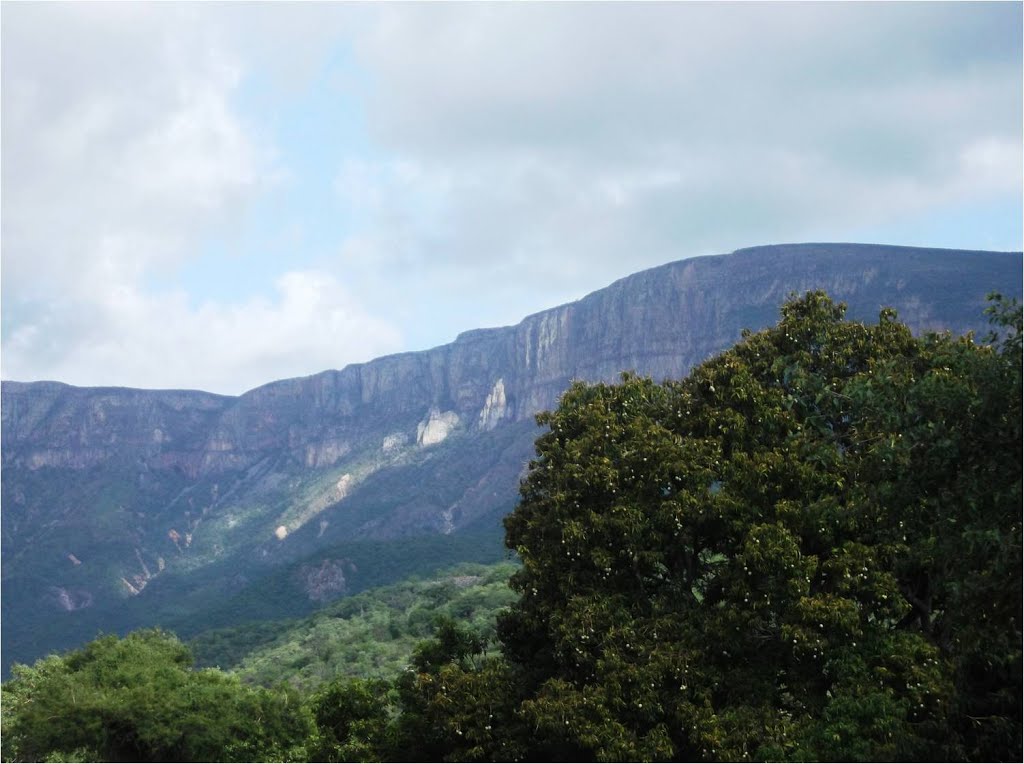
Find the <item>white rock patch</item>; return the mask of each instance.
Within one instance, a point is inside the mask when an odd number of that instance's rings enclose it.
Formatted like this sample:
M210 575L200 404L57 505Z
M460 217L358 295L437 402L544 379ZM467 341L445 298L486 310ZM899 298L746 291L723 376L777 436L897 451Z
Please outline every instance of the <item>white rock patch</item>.
M503 379L499 378L486 398L484 406L479 415L479 428L488 431L494 428L500 420L504 418L507 410L507 404Z
M446 439L450 433L459 424L459 418L455 411L438 412L437 407L432 407L428 413L427 418L417 425L417 443L421 446L427 446L439 443Z
M353 482L351 474L346 473L336 482L334 495L338 501L345 498L352 488Z

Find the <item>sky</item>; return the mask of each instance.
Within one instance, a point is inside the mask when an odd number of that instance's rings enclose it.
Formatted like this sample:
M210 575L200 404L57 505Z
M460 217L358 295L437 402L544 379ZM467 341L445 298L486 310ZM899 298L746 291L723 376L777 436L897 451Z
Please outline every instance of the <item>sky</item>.
M638 270L685 258L775 242L828 241L1019 251L1022 243L1022 5L1018 3L86 3L3 2L0 12L0 201L2 378L25 381L52 379L78 385L201 389L233 395L267 382L451 342L464 329L513 324L532 313L573 300Z

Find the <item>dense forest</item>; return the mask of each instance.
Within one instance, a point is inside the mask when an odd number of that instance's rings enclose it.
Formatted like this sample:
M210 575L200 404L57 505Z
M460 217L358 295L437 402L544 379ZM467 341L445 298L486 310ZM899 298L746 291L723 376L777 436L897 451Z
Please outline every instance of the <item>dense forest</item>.
M661 383L627 374L618 385L576 383L540 421L545 426L515 511L505 521L506 543L518 563L457 570L348 598L305 620L233 627L198 635L189 646L159 629L101 638L78 650L17 667L2 691L4 761L288 761L1021 760L1022 442L1021 309L995 296L989 306L994 332L980 340L937 333L916 337L888 309L871 325L844 320L844 308L819 291L788 301L775 328L745 335L736 346L699 366L686 379Z
M285 681L295 687L309 690L337 677L390 678L406 667L417 644L435 633L438 624L448 619L471 629L488 643L494 642L496 615L516 599L507 582L517 566L510 562L491 565L464 564L428 579L418 577L342 599L303 619L274 622L258 622L203 632L188 642L198 667L228 668L246 682L269 686Z

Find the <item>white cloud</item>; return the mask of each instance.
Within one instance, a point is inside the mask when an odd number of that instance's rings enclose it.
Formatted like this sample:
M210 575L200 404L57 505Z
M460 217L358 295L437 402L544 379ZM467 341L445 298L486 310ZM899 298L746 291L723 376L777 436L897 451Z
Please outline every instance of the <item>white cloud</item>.
M844 239L849 231L881 229L907 219L928 220L936 211L1020 198L1022 157L1021 9L1018 4L734 4L718 3L572 4L78 4L5 4L3 50L3 270L5 375L56 376L88 384L107 362L111 382L212 385L223 390L311 370L302 357L335 367L396 348L398 332L372 317L386 315L412 349L448 340L461 329L514 322L528 313L581 295L629 272L682 257L778 241ZM304 167L286 166L284 157L316 157L319 146L274 146L276 127L298 118L351 138L352 125L320 124L318 114L299 113L307 89L324 87L325 70L336 92L358 102L353 124L365 118L367 145L321 152L341 159L334 187L338 223L318 198L316 217L291 217L258 242L283 269L308 275L279 283L274 297L203 303L161 283L221 231L248 226L246 215L271 190L301 197ZM284 228L303 232L297 242L323 255L313 271L285 260ZM148 347L161 347L180 369L164 376ZM245 118L236 103L250 85Z
M220 48L193 31L195 20L185 5L150 14L131 4L90 5L27 4L5 8L5 26L17 30L4 35L3 104L4 279L5 297L38 298L57 288L92 288L95 277L107 278L113 270L129 281L151 267L166 267L191 256L190 246L199 234L239 213L246 200L276 179L271 148L232 110L231 99L240 77L240 63L223 55Z
M1024 148L1019 141L1012 141L1000 136L980 138L966 145L961 152L959 157L961 184L984 193L1015 191L1020 189L1020 169L1024 164Z
M246 64L198 7L185 5L143 6L132 4L29 4L4 8L3 69L3 237L4 377L24 379L55 378L77 384L207 387L218 392L236 392L277 377L331 368L398 347L396 330L367 315L332 276L310 272L286 273L277 284L277 297L191 306L189 296L161 282L200 251L204 238L239 221L250 203L277 183L284 172L262 127L241 118L234 101Z
M948 4L683 4L521 4L386 6L355 48L376 83L368 101L371 130L387 150L381 159L342 168L338 184L360 215L359 242L373 242L373 267L418 272L421 280L436 288L453 277L433 278L440 261L463 269L461 278L503 291L509 300L478 301L478 323L502 323L552 302L574 297L631 271L681 257L782 240L843 237L843 232L881 225L939 206L965 205L1021 190L1021 56L1019 8Z
M8 337L4 350L4 377L15 379L55 379L90 385L197 388L222 393L238 393L282 376L282 368L297 376L337 367L339 358L357 360L401 348L398 332L390 325L364 313L349 291L332 276L318 271L287 272L277 280L275 299L253 298L237 304L206 303L193 307L184 292L167 292L154 296L122 284L93 295L89 301L65 306L65 310L44 312L36 321L24 322ZM56 348L44 346L58 337ZM90 316L84 324L78 317Z

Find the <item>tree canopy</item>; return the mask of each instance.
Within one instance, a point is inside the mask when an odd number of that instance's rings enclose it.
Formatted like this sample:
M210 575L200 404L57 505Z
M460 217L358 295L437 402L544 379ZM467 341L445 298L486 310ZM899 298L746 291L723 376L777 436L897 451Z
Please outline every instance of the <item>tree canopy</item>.
M31 667L15 665L14 678L3 687L3 753L5 761L252 761L303 760L305 743L313 731L312 721L295 694L284 688L275 691L245 686L235 677L216 670L192 671L192 654L176 637L160 630L142 630L121 639L111 636L99 638L80 650L40 660Z
M522 596L499 626L509 670L521 683L520 713L533 729L531 757L619 759L1015 759L1021 758L1021 400L1020 309L997 300L992 310L1007 335L995 348L945 334L915 338L887 309L872 326L844 320L844 306L817 292L786 303L778 326L746 337L735 347L701 365L682 381L659 384L627 374L620 385L573 385L556 410L538 418L551 429L540 440L518 509L506 519L507 543L524 561L511 583Z

